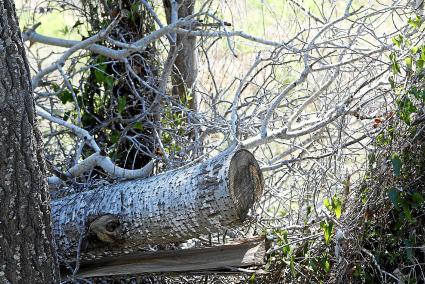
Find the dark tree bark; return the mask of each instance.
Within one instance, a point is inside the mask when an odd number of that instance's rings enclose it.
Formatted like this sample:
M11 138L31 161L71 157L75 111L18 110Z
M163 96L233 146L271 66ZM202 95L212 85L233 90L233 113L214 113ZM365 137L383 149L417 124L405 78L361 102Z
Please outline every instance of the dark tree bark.
M20 33L14 5L12 0L1 0L0 5L0 149L0 283L59 283L59 275L57 265L57 259L52 235L49 202L40 136L36 129L34 103L31 91L29 69Z
M173 48L176 48L177 55L174 64L172 79L173 87L172 92L174 96L178 97L183 101L187 101L187 96L190 95L193 97L188 102L188 106L195 111L197 110L197 99L193 91L192 94L188 94L188 89L192 89L195 83L198 71L197 67L196 44L196 37L185 35L177 35L176 44ZM178 18L184 18L188 16L193 15L195 6L195 0L179 0L178 2L180 6L178 13ZM168 24L171 23L171 0L163 0L164 7Z

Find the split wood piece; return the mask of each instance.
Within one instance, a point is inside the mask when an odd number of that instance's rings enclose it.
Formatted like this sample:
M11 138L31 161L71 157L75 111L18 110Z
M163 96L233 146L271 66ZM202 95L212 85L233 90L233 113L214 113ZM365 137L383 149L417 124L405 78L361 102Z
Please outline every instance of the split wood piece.
M118 257L109 257L105 258L100 261L90 261L82 262L78 273L76 277L80 278L147 273L187 272L224 271L235 270L235 268L257 266L264 264L265 254L266 250L264 237L257 237L225 245L213 247L169 251L151 252L140 252Z
M145 179L127 181L95 188L91 190L66 196L52 201L52 213L54 234L60 255L69 260L75 259L76 253L80 249L82 259L99 259L107 256L118 255L134 251L142 245L178 242L240 224L245 220L249 210L259 198L263 190L263 178L258 164L253 155L246 150L224 152L213 158L197 165L172 171Z

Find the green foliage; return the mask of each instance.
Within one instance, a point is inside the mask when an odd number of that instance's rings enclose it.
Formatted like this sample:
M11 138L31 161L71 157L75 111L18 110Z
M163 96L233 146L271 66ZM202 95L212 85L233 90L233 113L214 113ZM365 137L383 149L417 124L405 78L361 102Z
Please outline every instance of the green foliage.
M60 32L63 36L65 36L71 33L71 28L69 26L65 25L66 26L62 26L64 27L58 31Z
M409 125L411 124L411 115L417 111L416 107L410 98L407 95L402 98L396 101L398 107L398 111L397 113L400 119L404 122Z
M421 25L423 21L422 21L420 16L418 15L414 16L416 17L410 18L408 20L408 24L414 29L418 29Z
M332 214L333 212L338 220L340 218L342 213L343 203L341 199L338 196L334 195L330 200L325 198L323 202L325 206Z
M397 35L392 40L395 48L389 55L389 63L393 74L390 80L392 91L395 96L395 110L389 115L386 129L375 138L376 151L368 156L370 167L358 192L359 196L357 201L362 210L363 217L355 237L357 246L350 261L354 263L351 276L354 283L377 283L382 281L381 275L376 268L378 264L381 271L392 273L397 272L396 276L400 279L401 283L420 283L424 281L419 263L425 263L424 254L417 248L422 246L425 241L425 221L423 214L425 207L425 178L423 174L425 170L425 136L423 132L424 122L418 122L415 118L424 114L425 92L423 82L424 77L425 47L424 43L413 47L410 40L402 35ZM421 17L414 17L409 19L408 23L411 29L418 29L422 27ZM362 248L370 252L361 257L357 257L358 253ZM331 212L332 202L328 201L326 206Z
M127 105L127 101L126 97L122 96L119 96L118 99L118 111L121 115L125 109Z
M416 263L425 261L423 255L418 249L424 241L424 221L423 214L425 207L424 196L425 192L423 171L425 173L425 141L423 133L419 133L423 127L423 121L421 126L415 126L412 118L414 114L423 115L424 89L415 84L405 84L399 87L395 83L391 86L397 95L395 117L394 121L376 138L376 142L378 154L373 156L375 167L370 168L369 177L365 180L367 186L362 187L361 198L362 204L371 206L375 211L371 214L365 214L364 223L362 227L361 246L367 248L373 255L382 270L389 271L398 270L404 283L417 283L421 278ZM409 78L417 78L415 72L422 71L422 53L424 49L422 46L411 49L411 53L399 67L414 73L406 73ZM374 267L375 263L356 265L353 275L354 278L364 283L380 281ZM379 166L389 160L391 167L383 173L374 169ZM370 195L383 190L386 198L382 201ZM403 47L407 43L399 37L394 40L396 45ZM393 73L401 74L393 61ZM398 77L393 77L394 83Z
M400 65L397 58L397 54L395 52L391 52L389 56L390 61L392 70L394 74L399 74L401 69L400 70Z
M385 131L381 132L375 139L375 143L379 146L383 147L384 146L390 145L392 142L394 137L393 134L393 129L392 127L388 127Z
M421 192L414 190L406 191L400 190L394 187L393 187L388 190L388 195L396 211L399 212L400 218L405 218L411 222L415 221L412 216L414 216L413 211L421 206L424 202L424 198Z
M404 39L402 35L398 35L392 38L392 40L393 44L400 48L403 43L403 39ZM390 58L391 60L391 56L390 54Z
M419 89L416 87L411 87L407 92L407 93L415 98L419 101L425 103L425 89Z
M333 234L333 229L334 225L333 222L329 221L321 221L320 223L320 227L322 228L324 236L325 244L328 245L329 245Z
M402 162L398 155L395 153L393 153L391 159L393 170L394 176L399 177L401 174Z
M312 280L316 283L326 283L327 279L332 269L332 253L333 249L332 246L321 246L322 240L308 240L300 244L296 242L292 244L288 237L289 234L287 230L282 230L276 229L271 233L276 237L276 241L273 252L270 256L265 269L271 271L275 270L286 271L285 276L285 283L304 283L307 279ZM327 234L332 235L333 224L329 222L325 222L324 227L326 227ZM276 279L267 281L266 283L280 283L280 281ZM322 250L316 251L317 245L319 245ZM305 232L307 235L308 231Z

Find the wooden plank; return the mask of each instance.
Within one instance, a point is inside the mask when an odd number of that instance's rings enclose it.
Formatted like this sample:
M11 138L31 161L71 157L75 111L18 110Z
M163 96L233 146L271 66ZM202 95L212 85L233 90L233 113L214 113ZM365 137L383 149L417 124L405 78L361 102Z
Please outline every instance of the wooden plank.
M127 255L103 258L102 260L92 261L86 261L81 264L77 277L81 278L88 277L93 277L144 273L167 272L193 272L206 270L225 269L237 267L244 267L255 266L264 264L265 250L265 239L262 237L257 237L236 242L226 245L211 247L170 251L150 252L144 252L134 253Z

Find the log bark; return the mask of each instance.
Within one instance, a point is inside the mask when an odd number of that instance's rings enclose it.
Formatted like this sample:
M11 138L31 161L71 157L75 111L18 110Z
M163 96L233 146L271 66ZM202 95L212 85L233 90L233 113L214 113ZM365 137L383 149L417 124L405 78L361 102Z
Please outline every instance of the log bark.
M139 245L167 243L185 240L239 224L245 220L249 210L260 196L263 189L263 179L259 166L252 154L246 150L225 152L196 166L179 169L145 179L128 181L100 187L87 191L71 195L52 201L52 215L54 222L54 233L60 253L68 259L73 259L80 248L82 259L96 259L108 255L119 255L136 250Z
M18 21L16 17L15 8L12 0L2 0L0 4L0 283L59 283L59 272L52 233L47 186L40 135L36 127L34 105L30 82L30 72L20 34Z

